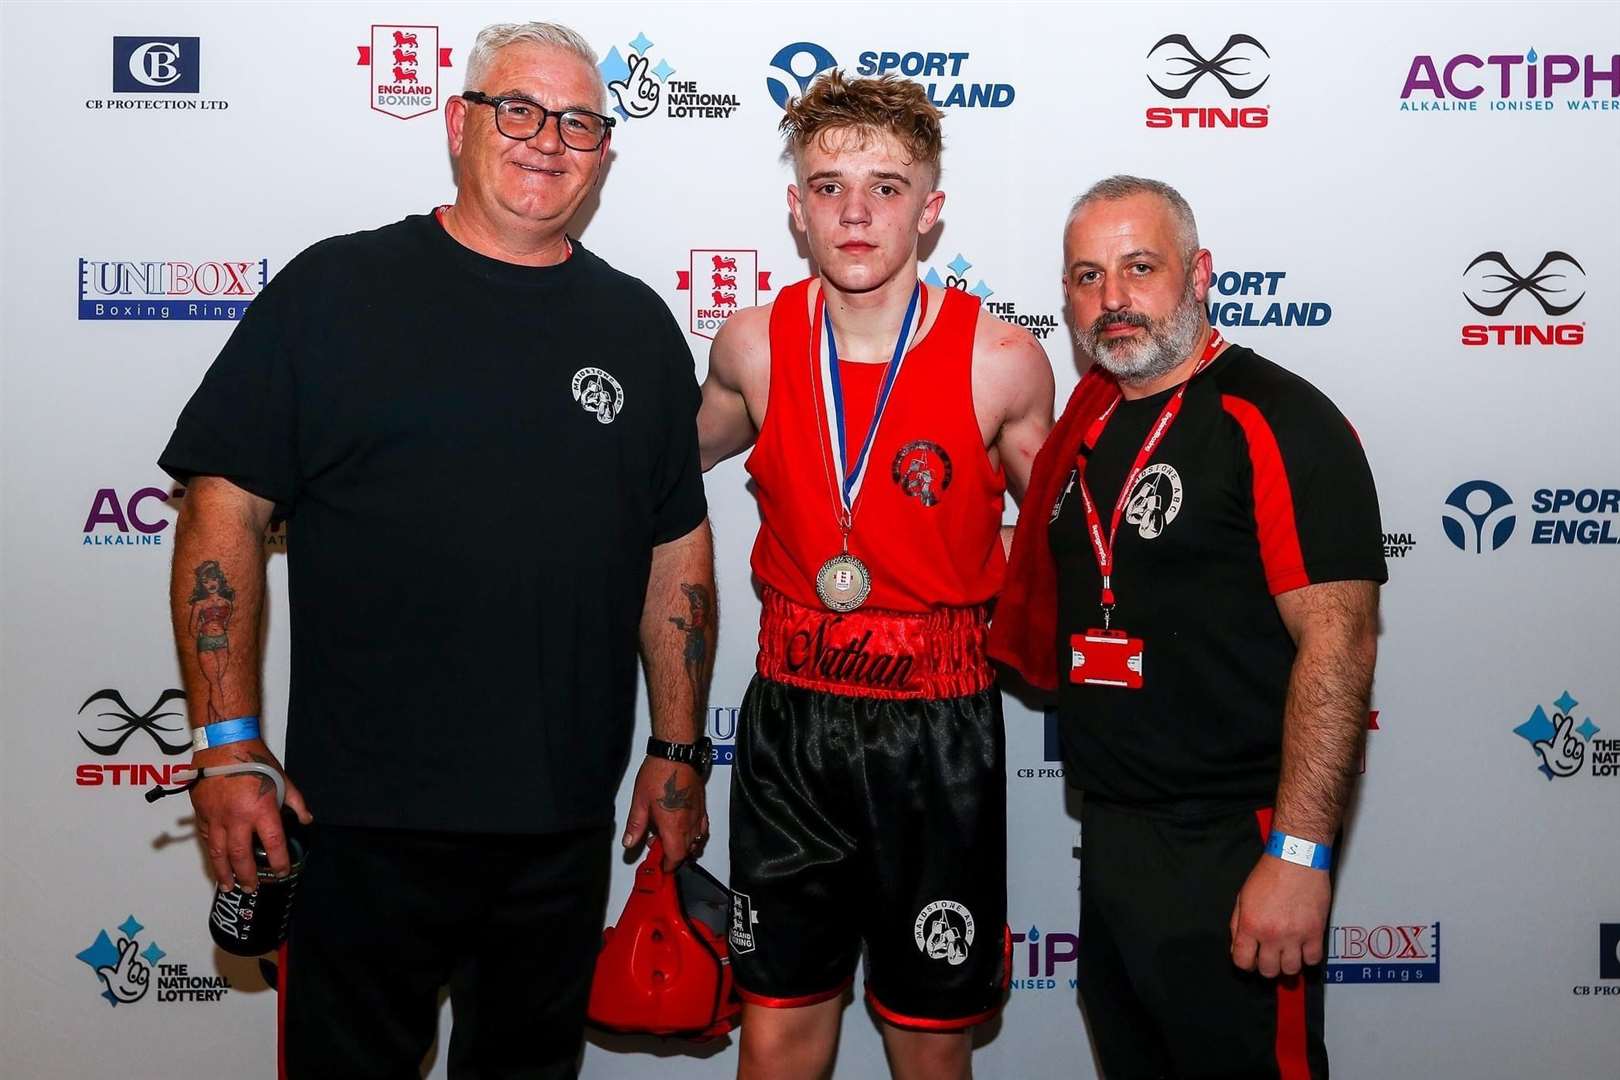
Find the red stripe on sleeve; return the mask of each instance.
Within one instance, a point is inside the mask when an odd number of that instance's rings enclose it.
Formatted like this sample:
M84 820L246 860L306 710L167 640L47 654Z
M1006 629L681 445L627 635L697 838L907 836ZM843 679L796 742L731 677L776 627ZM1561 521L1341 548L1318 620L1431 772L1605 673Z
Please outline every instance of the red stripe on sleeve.
M1230 394L1221 396L1223 408L1238 422L1246 437L1253 473L1253 500L1262 560L1270 592L1275 595L1311 584L1306 571L1294 513L1294 504L1285 465L1274 432L1257 407L1243 399Z

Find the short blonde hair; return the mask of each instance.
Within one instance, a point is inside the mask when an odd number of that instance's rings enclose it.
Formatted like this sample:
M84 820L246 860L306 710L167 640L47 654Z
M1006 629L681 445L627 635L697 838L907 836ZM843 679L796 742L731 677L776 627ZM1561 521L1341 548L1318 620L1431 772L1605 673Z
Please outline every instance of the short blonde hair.
M836 68L820 76L802 96L789 102L779 126L795 159L813 140L825 148L828 133L847 131L880 132L894 136L915 160L932 168L934 183L938 183L943 142L941 126L942 112L930 103L922 85L893 75L848 80Z

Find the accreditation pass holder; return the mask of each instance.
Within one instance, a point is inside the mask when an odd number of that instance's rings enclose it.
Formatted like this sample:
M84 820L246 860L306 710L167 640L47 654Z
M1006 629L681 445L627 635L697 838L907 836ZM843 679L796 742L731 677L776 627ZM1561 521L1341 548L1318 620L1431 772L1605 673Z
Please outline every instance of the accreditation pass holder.
M1225 343L1219 332L1212 328L1202 355L1189 378L1177 389L1154 422L1119 490L1108 531L1105 536L1099 513L1084 477L1085 456L1077 457L1075 485L1081 495L1088 533L1101 576L1100 608L1103 626L1070 636L1071 659L1070 682L1135 690L1144 687L1144 641L1111 624L1117 600L1112 585L1118 527L1138 479L1178 415L1191 380L1208 367ZM1092 449L1124 396L1118 394L1094 421L1085 437L1085 451Z

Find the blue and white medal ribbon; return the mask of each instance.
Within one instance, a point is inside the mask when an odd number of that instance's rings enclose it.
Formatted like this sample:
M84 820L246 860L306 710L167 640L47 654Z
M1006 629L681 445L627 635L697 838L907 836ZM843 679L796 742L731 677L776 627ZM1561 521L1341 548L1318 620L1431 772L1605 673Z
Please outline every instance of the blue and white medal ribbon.
M832 320L826 316L824 294L818 298L818 314L825 340L825 355L817 365L822 392L820 402L830 451L839 520L843 536L843 552L826 561L816 575L816 592L825 605L834 611L847 612L860 607L871 591L870 573L863 562L848 552L848 540L856 505L867 473L871 450L908 350L923 288L918 281L908 305L891 358L886 367L868 429L853 463L847 460L845 405Z

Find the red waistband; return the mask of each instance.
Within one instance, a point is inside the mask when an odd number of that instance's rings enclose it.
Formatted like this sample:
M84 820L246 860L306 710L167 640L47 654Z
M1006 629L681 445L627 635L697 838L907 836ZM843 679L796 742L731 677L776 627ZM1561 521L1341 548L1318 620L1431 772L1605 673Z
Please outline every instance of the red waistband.
M768 587L764 588L757 670L760 676L781 683L844 695L898 699L943 699L970 695L991 686L995 675L986 658L987 613L983 607L938 609L924 614L861 609L847 614L805 607Z

